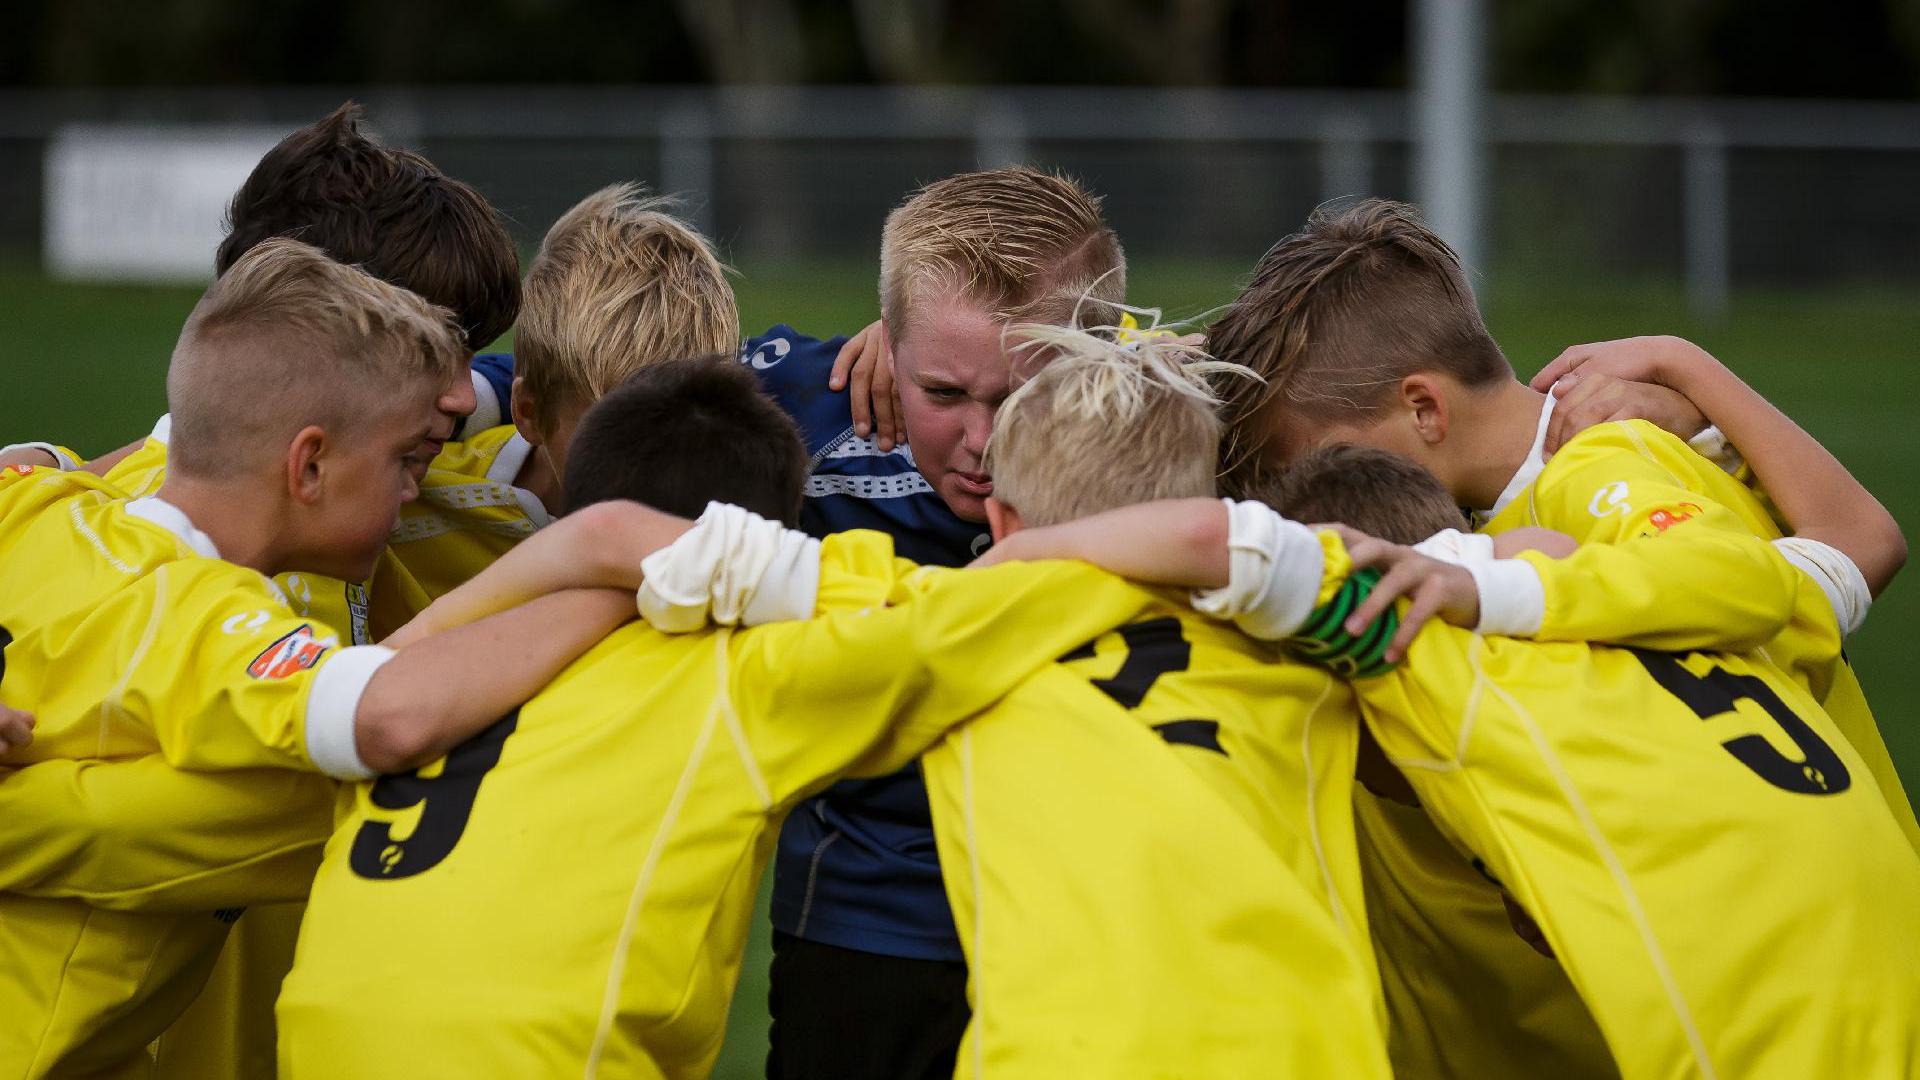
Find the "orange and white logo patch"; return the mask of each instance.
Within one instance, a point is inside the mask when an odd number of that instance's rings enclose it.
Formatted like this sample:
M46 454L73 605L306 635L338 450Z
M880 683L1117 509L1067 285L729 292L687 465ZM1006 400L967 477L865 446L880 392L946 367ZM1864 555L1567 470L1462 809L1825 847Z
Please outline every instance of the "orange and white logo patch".
M304 624L273 642L248 665L248 674L255 679L282 679L315 666L324 654L335 643L332 638L317 640L310 625Z
M1661 533L1674 526L1691 519L1703 511L1699 505L1684 501L1671 509L1666 508L1658 509L1649 514L1648 521Z
M35 472L36 467L32 465L22 464L11 464L6 467L14 473L21 476L27 476L31 475Z

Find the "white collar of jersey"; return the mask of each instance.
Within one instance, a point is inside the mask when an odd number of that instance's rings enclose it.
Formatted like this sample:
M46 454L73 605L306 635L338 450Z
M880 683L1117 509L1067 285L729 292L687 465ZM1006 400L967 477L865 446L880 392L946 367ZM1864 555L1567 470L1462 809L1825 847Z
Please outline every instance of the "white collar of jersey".
M128 502L124 508L129 515L143 519L173 534L200 556L217 559L222 557L210 536L195 527L185 513L172 504L156 496L145 496Z
M1549 423L1557 400L1549 392L1546 396L1533 441L1527 457L1489 509L1472 514L1476 527L1496 517L1524 491L1536 481L1545 467L1544 445Z
M150 439L163 445L168 445L170 438L170 431L171 425L170 414L163 414L156 422L149 436Z
M487 480L509 488L530 522L537 528L543 528L553 520L541 501L531 493L513 484L534 448L517 430L500 449L486 475Z

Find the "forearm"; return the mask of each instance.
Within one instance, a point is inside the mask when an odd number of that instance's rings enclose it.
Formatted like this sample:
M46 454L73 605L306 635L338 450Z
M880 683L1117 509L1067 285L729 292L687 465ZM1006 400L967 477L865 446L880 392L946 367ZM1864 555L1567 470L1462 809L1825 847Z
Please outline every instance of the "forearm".
M304 898L331 827L333 784L284 769L202 774L175 769L157 756L129 761L48 761L13 771L0 780L0 890L27 896L79 900L103 909L152 911L200 911Z
M441 597L385 642L399 649L418 643L433 634L466 625L499 612L566 589L618 588L633 592L643 580L641 566L646 557L675 541L693 525L689 521L636 503L610 502L583 508L514 548L472 579Z
M1792 617L1797 589L1796 572L1770 544L1756 537L1721 531L1696 530L1681 536L1630 539L1617 544L1585 544L1564 559L1522 554L1539 574L1543 588L1543 610L1538 629L1528 636L1544 641L1586 641L1669 650L1698 649L1745 651L1775 638ZM1712 565L1715 573L1702 573L1702 565ZM1739 588L1727 588L1728 580L1739 580Z
M1137 504L1059 525L1022 531L1005 538L982 563L1077 558L1120 576L1145 583L1211 589L1227 584L1230 560L1228 508L1218 499L1194 498Z
M1669 384L1692 399L1742 453L1758 481L1796 535L1818 540L1844 552L1859 568L1874 596L1884 589L1906 560L1906 545L1897 522L1826 448L1719 362L1697 352L1667 366Z
M431 762L529 699L560 671L635 613L632 591L611 589L570 589L426 638L401 650L372 676L355 707L354 745L365 768L378 773L403 771Z

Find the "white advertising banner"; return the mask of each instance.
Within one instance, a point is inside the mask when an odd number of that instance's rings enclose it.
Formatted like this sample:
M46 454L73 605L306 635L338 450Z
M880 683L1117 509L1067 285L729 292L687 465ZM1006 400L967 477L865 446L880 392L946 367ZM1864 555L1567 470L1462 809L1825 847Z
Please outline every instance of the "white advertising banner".
M60 130L49 145L46 169L44 256L49 273L61 278L146 281L205 281L212 277L214 251L224 233L224 214L233 194L264 153L285 134L267 127L71 125Z

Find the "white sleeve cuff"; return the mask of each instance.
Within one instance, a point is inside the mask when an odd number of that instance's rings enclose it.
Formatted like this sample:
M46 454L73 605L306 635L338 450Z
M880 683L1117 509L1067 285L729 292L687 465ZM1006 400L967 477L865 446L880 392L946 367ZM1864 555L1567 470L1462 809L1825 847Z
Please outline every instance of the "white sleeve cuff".
M309 689L305 725L306 753L313 765L322 772L342 780L365 780L375 774L358 755L356 736L357 705L374 673L394 657L396 651L380 645L347 647L319 668Z
M1519 637L1529 637L1538 633L1544 620L1544 586L1536 568L1523 559L1470 559L1461 563L1473 578L1479 595L1480 617L1475 629L1480 634Z
M1729 475L1736 475L1745 464L1741 454L1717 427L1711 425L1687 441L1688 446L1701 456L1706 458Z
M667 633L686 633L709 624L734 625L812 616L818 587L819 544L811 538L736 506L711 502L692 529L675 542L642 561L643 581L636 598L639 612L654 628Z
M1429 557L1460 565L1478 561L1491 561L1495 559L1494 540L1490 535L1466 532L1450 528L1437 533L1425 540L1413 545L1413 550Z
M1313 611L1325 567L1320 542L1314 531L1256 502L1224 500L1229 512L1229 583L1221 588L1192 593L1193 608L1216 619L1230 619L1246 633L1261 640L1279 640L1297 631Z
M475 394L476 408L463 422L461 432L468 437L500 425L505 422L502 406L489 379L480 372L470 369L470 376Z
M55 445L47 442L31 441L7 445L0 448L0 454L20 450L38 450L46 453L55 459L57 470L65 472L75 471L81 467L81 463Z
M1821 589L1831 604L1843 638L1851 635L1862 625L1872 602L1871 592L1859 568L1846 554L1827 544L1805 537L1786 537L1772 542L1788 561L1810 577Z

